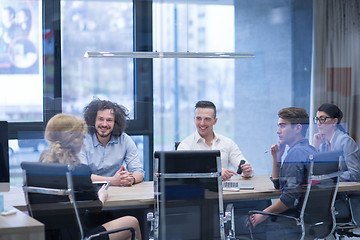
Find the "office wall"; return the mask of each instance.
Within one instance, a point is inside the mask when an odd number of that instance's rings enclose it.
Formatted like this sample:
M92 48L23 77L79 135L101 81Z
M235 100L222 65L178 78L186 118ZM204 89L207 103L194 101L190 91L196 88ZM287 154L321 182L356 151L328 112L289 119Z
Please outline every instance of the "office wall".
M277 113L282 107L296 106L305 108L309 112L310 104L310 75L311 63L312 9L311 1L303 1L301 5L298 1L269 1L258 0L254 1L235 1L235 51L240 52L251 52L255 54L255 58L251 60L236 60L235 67L235 140L245 155L252 164L257 174L271 174L271 155L264 152L279 140L276 134L277 126Z

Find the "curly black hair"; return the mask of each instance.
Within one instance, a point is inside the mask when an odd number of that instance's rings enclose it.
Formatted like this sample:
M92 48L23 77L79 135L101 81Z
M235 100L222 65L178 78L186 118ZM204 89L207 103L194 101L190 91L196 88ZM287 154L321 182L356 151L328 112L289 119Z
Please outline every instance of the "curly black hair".
M117 137L122 135L121 134L125 131L126 125L126 120L128 119L129 113L128 115L128 110L123 106L113 102L105 100L95 99L87 105L84 109L84 119L88 127L88 131L90 134L94 134L96 132L95 127L95 123L98 110L99 111L101 111L107 109L111 109L114 111L115 119L114 128L112 132L112 135Z

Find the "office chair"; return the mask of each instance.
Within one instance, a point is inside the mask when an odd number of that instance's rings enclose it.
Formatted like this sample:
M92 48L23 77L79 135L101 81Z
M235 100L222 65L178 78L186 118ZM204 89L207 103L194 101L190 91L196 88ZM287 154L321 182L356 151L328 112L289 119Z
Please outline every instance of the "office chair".
M101 235L110 234L122 231L130 231L134 240L136 234L134 229L130 227L121 228L102 232L85 237L84 230L86 215L91 212L100 212L102 205L101 201L98 199L96 190L92 184L90 176L91 172L90 168L86 165L81 165L73 169L70 165L54 163L28 162L22 162L21 167L23 170L23 189L29 214L34 218L45 224L45 228L48 238L56 237L61 239L74 238L79 238L82 240L89 240L97 237ZM59 236L61 228L73 228L77 226L76 234L69 232L70 236Z
M154 153L154 183L155 195L154 212L148 213L147 217L151 224L150 231L151 235L149 239L210 239L228 239L235 235L232 226L231 221L233 218L231 205L224 214L222 194L222 184L220 158L220 151L158 151ZM225 230L225 223L228 228Z
M249 217L253 214L260 214L267 215L271 221L275 222L282 219L287 219L287 221L294 221L299 234L299 239L310 239L325 238L333 233L336 225L334 204L337 192L339 181L339 177L341 173L339 170L339 164L342 159L342 151L335 151L331 152L313 154L309 156L308 173L307 184L296 190L302 193L302 207L299 217L297 217L281 214L277 214L261 211L249 211ZM253 227L249 219L251 236L253 240Z
M341 201L341 209L336 209L337 214L336 217L336 226L334 234L334 237L336 237L336 233L339 237L339 239L344 239L342 238L348 237L350 238L355 237L359 238L360 234L354 233L354 229L358 228L359 227L359 223L355 220L354 213L354 208L357 206L351 202L353 197L350 193L340 193L342 194L338 194L337 201Z

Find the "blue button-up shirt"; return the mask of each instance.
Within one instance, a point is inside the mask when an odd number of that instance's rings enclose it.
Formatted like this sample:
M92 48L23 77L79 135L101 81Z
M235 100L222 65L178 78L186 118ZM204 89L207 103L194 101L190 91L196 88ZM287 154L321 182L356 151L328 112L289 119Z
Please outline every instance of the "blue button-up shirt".
M89 132L85 138L83 146L79 156L81 162L88 165L91 169L93 174L110 177L114 175L120 168L124 164L126 167L128 172L140 172L144 173L143 164L139 157L137 148L133 140L126 133L122 133L121 137L116 137L112 136L110 140L105 147L99 142L95 134L90 135Z
M289 209L299 208L301 206L300 203L301 192L299 191L300 185L306 183L308 172L309 155L317 153L316 149L310 145L308 139L302 139L294 144L287 152L287 154L280 168L279 176L279 180L280 186L279 188L282 192L280 199Z
M334 151L343 150L343 157L345 161L341 161L340 170L344 171L340 177L340 181L353 181L360 182L360 152L358 147L355 141L347 134L338 129L337 129L334 134L330 142L331 146L331 150L328 142L322 143L319 147L320 152Z

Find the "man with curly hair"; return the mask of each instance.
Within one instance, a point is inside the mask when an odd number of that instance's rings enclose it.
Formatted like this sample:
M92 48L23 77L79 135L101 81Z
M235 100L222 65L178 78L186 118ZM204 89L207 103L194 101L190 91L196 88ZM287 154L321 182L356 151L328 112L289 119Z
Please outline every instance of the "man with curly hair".
M88 165L92 171L92 181L110 181L110 185L125 186L130 186L136 183L143 181L144 176L143 165L138 155L138 151L134 142L124 131L126 127L126 121L128 114L126 108L110 101L96 99L85 107L84 118L88 127L88 132L85 138L83 147L79 155L81 162ZM122 164L126 163L126 167Z

